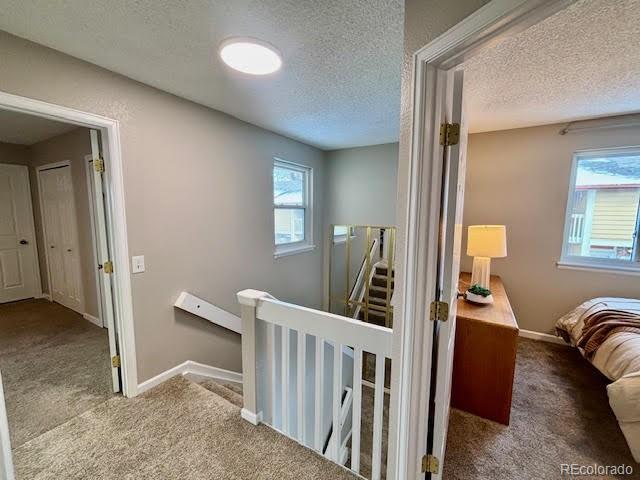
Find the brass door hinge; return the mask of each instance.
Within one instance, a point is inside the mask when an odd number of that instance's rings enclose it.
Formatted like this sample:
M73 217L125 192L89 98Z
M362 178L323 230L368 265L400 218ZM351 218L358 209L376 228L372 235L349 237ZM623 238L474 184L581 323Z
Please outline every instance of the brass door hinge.
M445 302L437 301L433 301L430 305L430 320L435 321L435 320L444 321L448 321L449 311L449 304Z
M104 272L108 274L112 274L113 272L113 263L110 261L105 261L103 265Z
M439 470L439 462L438 458L432 455L424 455L422 458L422 472L427 473L437 474Z
M93 159L93 165L96 172L103 173L105 170L105 166L103 158Z
M116 355L111 358L112 367L115 368L120 368L121 366L121 362L120 355Z
M451 124L447 123L442 123L440 129L440 145L444 146L448 146L457 145L459 142L460 128L460 124L456 123Z

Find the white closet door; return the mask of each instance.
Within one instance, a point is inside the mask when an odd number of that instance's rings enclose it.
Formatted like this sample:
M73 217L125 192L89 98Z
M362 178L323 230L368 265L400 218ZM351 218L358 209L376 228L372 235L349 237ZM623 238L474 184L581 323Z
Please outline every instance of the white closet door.
M26 166L0 164L0 303L19 300L33 297L40 293L39 276L35 246L35 240L28 170Z
M83 299L76 213L71 174L71 169L68 165L40 171L40 193L44 224L45 244L48 260L51 296L53 300L78 312L83 313L84 304Z

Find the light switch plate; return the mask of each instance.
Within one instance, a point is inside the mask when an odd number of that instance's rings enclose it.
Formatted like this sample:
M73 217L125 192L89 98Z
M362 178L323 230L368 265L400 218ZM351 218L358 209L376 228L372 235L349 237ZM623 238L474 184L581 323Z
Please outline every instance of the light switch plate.
M145 262L144 257L145 256L142 255L138 256L133 256L132 259L132 273L141 273L145 271Z

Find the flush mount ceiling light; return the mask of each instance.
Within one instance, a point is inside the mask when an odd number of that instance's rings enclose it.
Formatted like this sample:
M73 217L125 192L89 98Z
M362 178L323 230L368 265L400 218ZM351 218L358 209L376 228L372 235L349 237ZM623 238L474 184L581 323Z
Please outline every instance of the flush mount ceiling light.
M236 37L225 40L221 45L219 51L220 56L224 63L235 70L252 75L264 75L276 72L282 67L282 60L280 54L274 47L267 43L253 38L240 38Z

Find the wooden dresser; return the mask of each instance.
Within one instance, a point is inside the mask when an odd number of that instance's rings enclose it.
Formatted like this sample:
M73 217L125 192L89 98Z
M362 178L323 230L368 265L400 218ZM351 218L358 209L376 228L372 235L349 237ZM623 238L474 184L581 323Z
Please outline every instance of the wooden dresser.
M453 368L451 406L506 425L509 425L516 357L518 326L500 277L491 275L491 289L494 300L494 304L484 305L476 305L459 298L457 306L457 320ZM470 274L462 273L460 277L460 291L465 292L469 285Z

